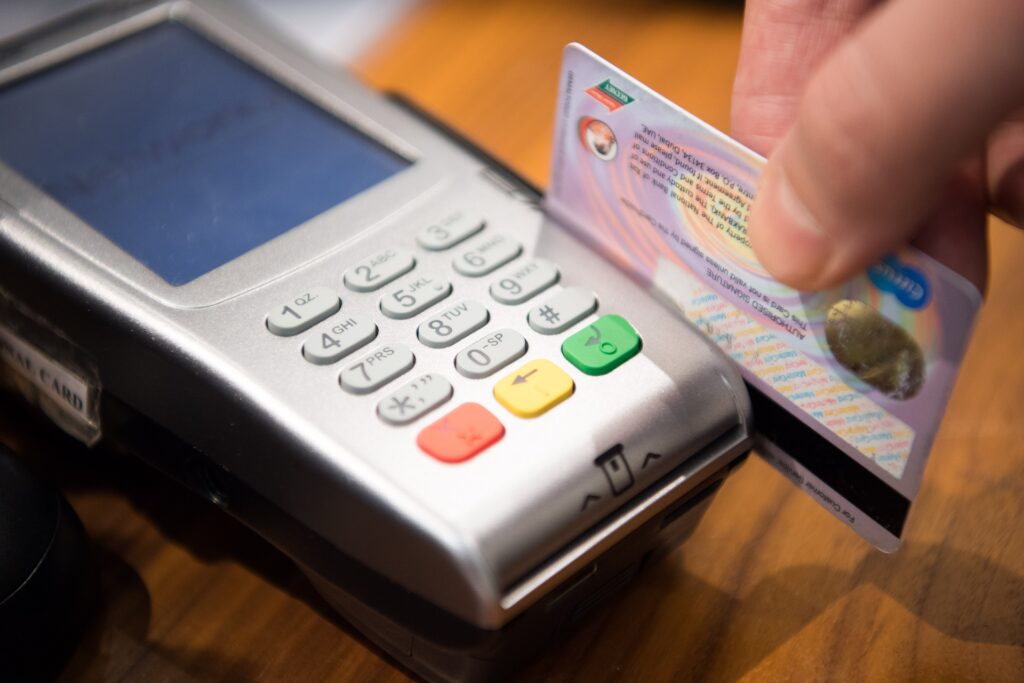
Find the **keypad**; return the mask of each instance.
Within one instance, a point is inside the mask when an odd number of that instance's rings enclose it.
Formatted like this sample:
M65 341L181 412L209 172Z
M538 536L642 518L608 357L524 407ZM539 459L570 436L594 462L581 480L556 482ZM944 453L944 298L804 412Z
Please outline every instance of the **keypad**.
M561 333L587 316L597 308L597 300L593 292L582 287L567 287L543 303L530 310L527 317L529 325L537 332L543 334L556 334Z
M556 267L546 260L537 258L509 272L503 277L492 284L489 290L492 297L501 304L514 305L524 302L553 285L559 278L559 273Z
M416 261L413 255L406 251L398 249L386 249L358 263L346 271L343 277L344 283L349 289L359 292L367 292L374 291L393 281L402 275L410 271L415 267Z
M457 255L453 262L454 269L459 273L468 277L479 277L487 274L515 258L522 252L522 245L503 234L492 234Z
M489 313L481 304L471 301L464 301L453 305L421 323L417 329L417 336L422 343L433 348L442 348L454 344L485 325L489 319Z
M514 330L506 328L491 333L474 342L458 354L455 359L455 366L460 374L473 379L480 379L491 375L525 354L527 350L526 338Z
M380 301L380 310L389 317L397 319L405 319L417 315L436 303L450 295L452 291L451 283L445 279L428 275L424 275L385 292Z
M493 392L496 399L508 410L519 417L531 418L541 415L571 396L574 390L574 383L567 373L552 362L546 359L536 359L525 364L499 381L495 386Z
M441 461L449 463L457 463L470 459L498 441L504 436L505 429L501 422L489 411L479 404L470 402L462 405L453 410L444 417L423 429L417 437L417 444L424 452Z
M415 362L415 356L407 346L400 344L386 344L375 349L348 366L341 373L338 379L343 389L356 394L366 394L374 391L412 368Z
M304 358L313 363L323 365L334 363L376 338L378 331L377 325L368 317L360 314L348 314L329 321L315 330L311 336L303 343L302 351Z
M396 425L409 424L449 400L453 393L452 385L442 376L436 373L427 373L402 386L381 400L378 405L378 415L386 422Z
M364 349L379 336L378 324L370 316L341 310L342 303L337 293L326 287L313 287L284 301L267 315L266 326L274 335L289 336L308 331L300 351L307 362L324 366L345 361L336 377L342 390L359 396L372 394L410 371L416 364L416 355L407 345L391 342ZM416 336L420 343L435 350L451 347L487 325L492 316L483 302L462 300L418 317L453 294L453 283L434 272L417 272L417 255L397 247L383 250L352 265L343 274L344 287L359 293L375 292L380 313L394 320L416 319ZM459 275L474 278L486 276L511 263L488 283L489 297L502 306L516 306L534 299L561 280L556 264L539 257L512 264L522 253L522 245L507 235L486 230L487 218L470 211L456 211L420 228L415 237L417 247L435 253L466 244L452 256L452 266ZM466 401L418 432L415 442L423 452L445 463L459 463L474 457L504 438L505 425L483 405ZM538 418L573 396L577 386L566 369L546 358L533 358L494 382L491 391L496 402L517 418ZM578 371L595 376L609 373L640 352L641 338L624 317L610 313L562 340L561 355ZM396 386L368 405L386 425L400 427L411 424L450 401L458 389L441 373L427 372ZM521 331L507 327L485 333L448 358L460 376L476 381L494 376L525 356L530 346ZM598 309L597 295L584 287L568 286L517 317L537 333L554 336L568 330Z
M457 212L447 216L438 222L424 227L417 234L416 241L422 248L433 251L447 250L483 229L486 223L482 217L476 214L467 212Z
M338 311L341 305L340 299L334 291L325 287L315 287L297 294L270 312L266 321L267 329L277 336L293 336L304 331Z

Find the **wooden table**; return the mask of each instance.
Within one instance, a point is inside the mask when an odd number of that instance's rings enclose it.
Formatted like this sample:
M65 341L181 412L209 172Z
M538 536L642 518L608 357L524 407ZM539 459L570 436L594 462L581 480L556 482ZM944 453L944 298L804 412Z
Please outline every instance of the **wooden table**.
M725 485L691 542L644 574L639 582L525 674L529 680L657 680L1024 681L1024 390L1024 308L1024 235L995 224L990 293L909 523L904 550L890 557L873 550L756 457ZM336 618L286 559L242 526L129 459L80 449L7 399L0 406L0 439L51 464L89 530L102 563L104 609L68 668L64 679L153 681L204 680L409 680L378 651ZM711 123L727 128L730 86L740 37L740 9L710 2L465 2L426 5L356 68L372 85L405 93L542 186L546 181L560 48L571 39L583 42Z

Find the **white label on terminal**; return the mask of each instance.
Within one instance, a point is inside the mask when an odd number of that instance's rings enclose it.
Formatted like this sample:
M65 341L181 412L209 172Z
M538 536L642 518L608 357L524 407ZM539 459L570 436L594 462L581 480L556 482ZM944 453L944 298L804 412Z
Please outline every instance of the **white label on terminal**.
M79 421L84 428L95 427L89 416L93 414L89 389L89 385L82 379L49 357L34 346L26 342L5 327L0 326L0 358L63 408L66 413Z

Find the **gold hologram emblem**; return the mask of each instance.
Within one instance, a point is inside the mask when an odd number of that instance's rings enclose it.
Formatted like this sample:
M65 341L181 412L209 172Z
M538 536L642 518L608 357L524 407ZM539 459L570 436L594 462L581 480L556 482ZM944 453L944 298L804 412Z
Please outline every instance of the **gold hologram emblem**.
M828 312L825 329L827 343L838 362L855 374L862 380L892 398L902 400L913 397L923 385L924 361L920 347L906 331L863 302L852 300L842 300L833 305Z

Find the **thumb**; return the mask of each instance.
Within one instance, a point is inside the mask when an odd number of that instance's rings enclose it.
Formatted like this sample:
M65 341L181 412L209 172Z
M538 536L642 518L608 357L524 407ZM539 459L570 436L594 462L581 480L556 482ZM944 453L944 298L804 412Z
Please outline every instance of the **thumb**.
M871 14L811 78L795 121L767 165L749 223L749 236L760 261L775 277L799 289L819 289L841 283L908 239L940 201L943 189L960 162L982 148L988 134L1024 101L1024 3L1017 0L947 0L938 7L934 0L893 0Z

